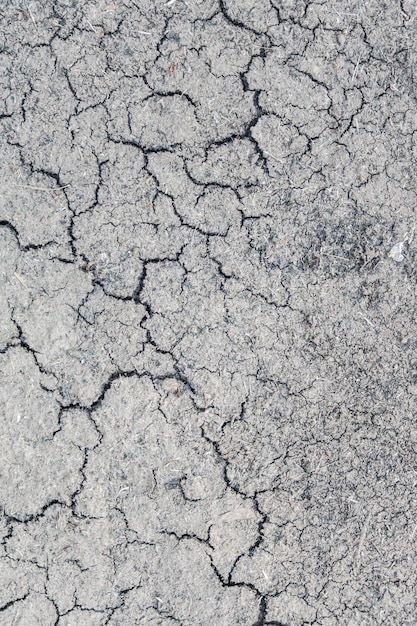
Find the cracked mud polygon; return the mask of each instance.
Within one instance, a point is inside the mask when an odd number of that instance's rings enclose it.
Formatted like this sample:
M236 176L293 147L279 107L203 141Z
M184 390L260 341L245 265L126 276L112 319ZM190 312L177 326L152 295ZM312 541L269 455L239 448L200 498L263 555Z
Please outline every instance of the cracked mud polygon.
M0 625L84 626L119 625L369 626L417 624L416 584L417 492L416 145L416 11L413 1L201 0L151 0L39 1L4 0L0 9L0 418L1 422L0 497L1 512Z

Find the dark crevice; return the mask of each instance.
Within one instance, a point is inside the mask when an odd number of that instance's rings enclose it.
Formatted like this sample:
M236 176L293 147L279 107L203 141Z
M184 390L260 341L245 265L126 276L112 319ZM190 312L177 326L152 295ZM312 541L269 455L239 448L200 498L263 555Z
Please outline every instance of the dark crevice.
M4 604L5 605L0 606L0 612L6 611L8 609L12 606L17 603L25 600L29 596L29 592L27 592L27 593L20 597L9 601Z

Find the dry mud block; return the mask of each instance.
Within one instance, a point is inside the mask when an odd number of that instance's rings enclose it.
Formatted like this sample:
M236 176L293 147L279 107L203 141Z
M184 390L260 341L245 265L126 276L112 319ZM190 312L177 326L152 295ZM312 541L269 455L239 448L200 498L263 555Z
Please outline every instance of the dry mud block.
M0 626L268 626L415 626L417 622L417 400L417 158L417 15L412 1L208 0L2 0L0 18Z

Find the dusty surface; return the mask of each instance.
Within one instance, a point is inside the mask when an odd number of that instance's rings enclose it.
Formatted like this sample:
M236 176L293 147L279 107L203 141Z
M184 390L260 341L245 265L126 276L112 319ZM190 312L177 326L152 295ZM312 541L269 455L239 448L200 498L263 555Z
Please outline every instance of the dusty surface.
M287 0L175 0L166 3L147 0L37 1L5 0L0 9L0 436L0 501L1 507L0 624L83 626L150 624L154 625L353 626L416 624L417 459L416 174L416 16L412 0L325 1Z

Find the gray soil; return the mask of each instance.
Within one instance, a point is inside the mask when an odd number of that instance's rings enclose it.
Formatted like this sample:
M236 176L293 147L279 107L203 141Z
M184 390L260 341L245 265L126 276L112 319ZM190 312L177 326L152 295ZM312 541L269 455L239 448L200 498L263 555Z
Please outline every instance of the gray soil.
M417 624L417 312L416 303L417 261L417 16L413 0L168 0L2 0L0 14L0 624L29 626L180 625L189 626L401 626Z

